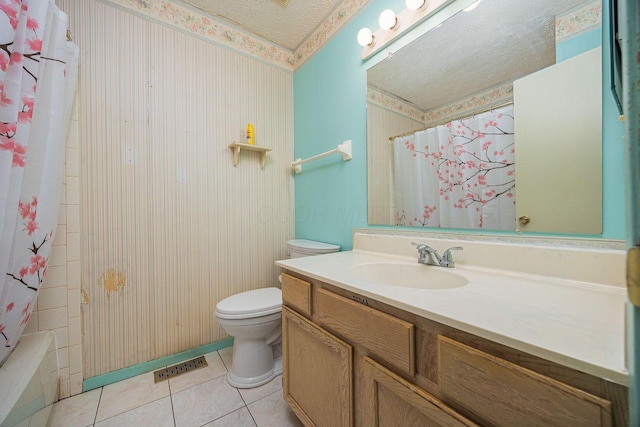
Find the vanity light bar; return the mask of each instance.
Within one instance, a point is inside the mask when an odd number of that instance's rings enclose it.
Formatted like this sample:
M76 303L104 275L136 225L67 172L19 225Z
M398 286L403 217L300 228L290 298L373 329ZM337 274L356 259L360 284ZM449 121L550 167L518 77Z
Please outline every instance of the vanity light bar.
M384 10L380 16L379 23L381 27L374 34L367 28L362 28L358 34L358 42L363 48L361 58L366 59L391 41L400 34L410 29L429 15L433 14L441 8L456 0L406 0L407 8L396 16L391 10Z
M407 9L412 10L417 10L421 8L425 7L428 5L428 1L424 0L406 0L406 5Z

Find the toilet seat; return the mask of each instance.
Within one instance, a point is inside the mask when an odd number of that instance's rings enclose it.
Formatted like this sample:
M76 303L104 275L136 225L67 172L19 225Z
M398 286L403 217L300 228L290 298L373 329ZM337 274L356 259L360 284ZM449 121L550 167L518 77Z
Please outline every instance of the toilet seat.
M226 298L219 302L216 306L216 316L222 319L241 319L261 317L280 312L282 309L282 296L280 288L270 287L239 293Z

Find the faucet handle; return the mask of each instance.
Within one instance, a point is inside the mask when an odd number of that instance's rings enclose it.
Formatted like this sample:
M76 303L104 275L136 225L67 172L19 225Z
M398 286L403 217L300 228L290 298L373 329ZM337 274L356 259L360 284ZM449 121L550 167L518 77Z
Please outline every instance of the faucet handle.
M415 246L418 251L419 252L424 249L426 245L417 243L415 242L411 242L411 245Z
M447 267L454 267L454 263L453 258L451 254L451 251L456 250L463 250L463 247L451 247L444 252L442 258Z
M416 246L416 250L423 256L427 254L429 250L431 250L433 249L429 246L425 244L421 244L413 242L412 241L412 245Z
M419 254L419 257L418 262L421 263L425 263L427 255L431 249L428 245L424 244L420 244L413 242L412 241L412 245L416 246L416 248Z

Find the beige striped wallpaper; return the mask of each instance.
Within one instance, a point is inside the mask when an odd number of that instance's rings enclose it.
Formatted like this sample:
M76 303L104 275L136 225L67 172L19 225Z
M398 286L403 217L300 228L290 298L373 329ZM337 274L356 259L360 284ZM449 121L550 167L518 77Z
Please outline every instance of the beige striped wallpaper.
M84 379L203 345L226 337L214 319L215 304L229 294L278 284L274 261L285 257L287 239L293 238L293 180L288 164L293 160L293 107L291 72L95 0L58 0L59 6L69 14L72 35L81 50L78 96L81 210L81 280L89 302L83 306L83 333ZM257 152L242 152L235 168L229 143L243 140L247 123L254 123L257 144L273 148L262 170Z

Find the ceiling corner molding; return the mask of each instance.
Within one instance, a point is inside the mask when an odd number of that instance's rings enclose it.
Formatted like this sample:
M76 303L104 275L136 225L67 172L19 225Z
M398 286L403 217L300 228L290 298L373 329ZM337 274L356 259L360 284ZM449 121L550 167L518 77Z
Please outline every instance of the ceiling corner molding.
M425 112L425 126L431 127L436 123L451 119L458 118L465 114L471 115L480 110L490 108L494 105L512 101L513 97L513 83L510 82L494 88L478 93L467 98L430 111Z
M298 68L319 50L372 0L344 0L327 18L295 51L293 57L293 70Z
M161 23L193 34L202 38L260 59L291 71L294 69L294 54L289 50L222 22L209 15L167 0L98 0L103 3L120 7L145 16Z
M367 87L367 101L417 121L422 124L425 120L425 113L409 104L398 99L372 87Z
M563 15L556 17L555 27L556 29L556 43L569 39L586 31L594 29L600 26L602 22L602 1L595 1L584 6L578 8Z
M161 0L96 0L103 3L131 11L163 24L191 33L206 40L225 46L283 68L293 71L301 65L318 51L358 13L368 4L371 0L344 0L310 36L294 52L223 22L210 15L182 5L179 1Z

